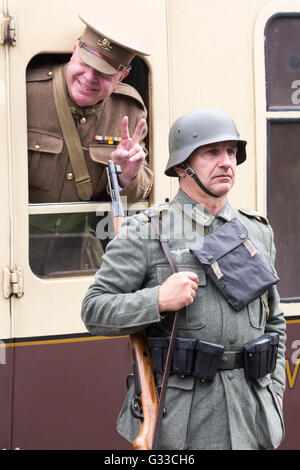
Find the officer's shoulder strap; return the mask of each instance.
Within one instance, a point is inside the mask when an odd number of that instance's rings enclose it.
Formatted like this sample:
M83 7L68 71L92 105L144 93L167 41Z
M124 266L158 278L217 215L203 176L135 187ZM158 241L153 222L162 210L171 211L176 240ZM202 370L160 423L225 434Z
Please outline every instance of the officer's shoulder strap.
M264 216L258 212L256 211L244 208L239 208L238 210L244 215L251 218L251 217L256 219L261 222L262 222L267 225L269 225L269 220Z

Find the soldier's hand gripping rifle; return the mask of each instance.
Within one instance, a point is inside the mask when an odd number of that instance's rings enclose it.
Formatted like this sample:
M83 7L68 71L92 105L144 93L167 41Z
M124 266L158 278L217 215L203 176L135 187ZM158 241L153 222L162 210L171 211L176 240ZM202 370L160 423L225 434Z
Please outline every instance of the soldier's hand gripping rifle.
M135 388L135 397L132 408L135 415L141 419L140 431L133 444L134 450L151 450L152 448L155 431L158 412L158 401L154 373L152 367L151 355L145 330L131 335L129 337ZM121 171L120 167L109 160L107 170L107 176L112 202L111 207L115 234L117 234L124 217L124 213L119 192L119 186L117 176Z

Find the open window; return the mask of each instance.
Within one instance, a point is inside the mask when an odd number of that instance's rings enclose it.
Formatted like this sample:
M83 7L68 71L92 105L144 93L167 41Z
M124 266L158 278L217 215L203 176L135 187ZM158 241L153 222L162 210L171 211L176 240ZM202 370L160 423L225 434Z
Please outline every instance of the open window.
M75 202L71 201L66 203L54 202L47 203L39 201L38 197L33 201L29 201L29 263L33 273L42 278L53 278L71 276L93 275L100 266L107 243L113 238L114 234L108 195L103 193L98 201L84 202ZM45 127L45 132L38 131L33 127L28 130L29 168L29 174L30 184L36 184L37 191L41 190L38 179L43 177L46 181L43 186L55 184L55 179L50 166L48 171L44 171L41 177L38 171L41 159L53 160L53 155L57 155L62 150L63 138ZM149 120L149 72L146 64L141 58L137 57L133 60L131 72L124 81L134 87L142 97L148 111L148 129L150 129ZM27 73L37 70L42 66L46 68L50 64L66 63L71 56L67 54L56 55L44 54L33 58L28 65ZM140 204L134 205L135 208L130 213L147 206L149 201L145 200ZM44 147L35 141L38 132ZM146 146L149 152L149 130L146 139ZM65 176L71 180L73 176L70 170ZM107 154L111 152L111 148L105 148ZM47 99L40 105L47 106ZM101 178L106 178L106 174L102 174Z

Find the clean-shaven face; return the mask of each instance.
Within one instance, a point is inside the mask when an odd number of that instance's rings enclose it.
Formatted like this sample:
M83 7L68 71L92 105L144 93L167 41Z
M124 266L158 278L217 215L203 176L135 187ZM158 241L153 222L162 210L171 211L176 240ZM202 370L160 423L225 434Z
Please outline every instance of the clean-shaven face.
M221 196L228 193L234 184L236 167L237 163L236 157L237 151L237 141L225 141L202 146L195 150L190 157L189 164L198 176L205 187L214 194Z
M77 46L76 45L72 56L67 66L66 73L66 79L69 96L78 106L83 107L93 106L100 101L108 97L116 88L122 78L122 72L119 72L113 75L102 74L93 68L87 65L80 59Z

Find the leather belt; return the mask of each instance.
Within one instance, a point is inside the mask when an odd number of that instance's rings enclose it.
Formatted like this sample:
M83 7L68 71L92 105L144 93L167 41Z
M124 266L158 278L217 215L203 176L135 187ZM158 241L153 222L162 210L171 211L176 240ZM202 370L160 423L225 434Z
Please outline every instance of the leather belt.
M239 368L244 368L244 353L240 352L224 351L224 352L220 359L220 363L218 369L221 370L231 370Z

